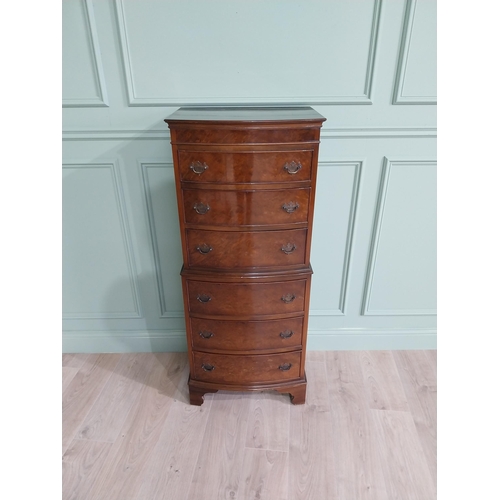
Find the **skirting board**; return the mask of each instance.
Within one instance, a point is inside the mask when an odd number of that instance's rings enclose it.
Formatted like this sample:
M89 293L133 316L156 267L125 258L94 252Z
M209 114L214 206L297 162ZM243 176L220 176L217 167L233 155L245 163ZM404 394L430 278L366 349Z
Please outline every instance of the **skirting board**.
M437 348L437 341L436 330L428 329L387 330L359 329L339 329L337 330L310 330L308 334L307 349L312 351L321 350L409 350L418 349L433 350ZM176 331L109 331L93 332L77 331L63 332L62 341L63 353L101 353L124 352L181 352L188 351L184 332Z

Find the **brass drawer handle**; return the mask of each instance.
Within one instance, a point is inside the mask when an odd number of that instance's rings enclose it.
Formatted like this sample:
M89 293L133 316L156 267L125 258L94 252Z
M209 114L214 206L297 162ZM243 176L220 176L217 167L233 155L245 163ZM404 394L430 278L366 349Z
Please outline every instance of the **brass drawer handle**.
M207 372L211 372L215 370L215 366L208 364L203 363L202 365L202 369Z
M296 297L294 294L289 294L291 293L284 295L281 298L282 301L286 304L288 304L294 301Z
M207 339L208 339L214 336L215 335L211 332L207 331L200 331L199 334L202 338Z
M192 162L189 168L196 174L201 175L204 171L208 169L208 165L206 163L198 161L193 161L195 162Z
M198 294L197 296L197 300L202 303L208 303L210 300L211 302L211 296L206 294Z
M289 371L292 366L292 364L290 363L286 363L279 366L279 370L284 371Z
M286 339L291 338L293 336L294 332L290 330L285 330L284 332L280 332L280 334L279 334L281 338Z
M299 162L292 161L284 164L283 168L287 173L292 174L296 174L302 167L301 163Z
M296 250L296 245L291 243L289 243L287 244L282 246L281 249L286 255L290 254Z
M282 205L282 209L289 214L294 212L299 208L299 204L296 202L290 202Z
M205 255L211 252L213 249L211 246L205 243L202 244L197 246L196 249L198 252Z
M193 209L199 214L203 215L207 213L210 209L210 207L207 203L206 205L202 202L198 202L194 204Z

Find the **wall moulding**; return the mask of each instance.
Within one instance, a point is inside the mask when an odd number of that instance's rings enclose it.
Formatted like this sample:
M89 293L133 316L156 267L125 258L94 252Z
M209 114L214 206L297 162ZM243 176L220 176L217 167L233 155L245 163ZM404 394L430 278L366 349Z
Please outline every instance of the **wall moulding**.
M308 333L308 346L310 350L387 350L404 349L435 350L437 347L437 334L436 329L418 329L404 328L395 330L391 329L349 328L340 328L329 330L314 330L310 329Z
M437 129L434 127L348 127L332 128L324 127L321 132L321 139L339 139L343 138L347 139L368 138L372 139L383 138L437 138ZM62 137L63 141L96 140L170 140L170 135L168 130L73 130L63 132Z
M63 353L89 353L102 352L106 353L137 352L186 352L187 348L185 331L173 330L117 330L95 331L82 330L80 331L63 331L62 340Z

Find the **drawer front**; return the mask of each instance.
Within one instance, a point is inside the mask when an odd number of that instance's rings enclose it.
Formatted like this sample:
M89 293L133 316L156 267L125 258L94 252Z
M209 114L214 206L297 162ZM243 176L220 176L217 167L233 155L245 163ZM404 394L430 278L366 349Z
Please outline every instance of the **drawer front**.
M186 223L193 224L244 226L245 225L261 225L305 223L308 219L310 188L299 189L247 191L206 190L202 189L182 189L185 218Z
M186 181L224 183L278 182L299 181L310 180L312 159L313 152L309 150L270 152L225 152L203 151L190 151L180 150L178 154L181 176L181 180Z
M235 316L245 316L296 313L304 312L306 285L306 279L300 280L266 283L222 283L198 281L186 279L188 293L189 307L190 312L197 314Z
M301 351L268 355L225 355L199 352L193 351L194 359L193 374L195 379L203 381L216 383L239 384L273 382L296 379L300 377L300 369Z
M178 144L184 143L201 144L205 143L230 144L241 144L245 143L250 144L289 143L313 141L319 141L319 124L315 127L267 127L257 128L249 126L245 128L237 127L229 127L219 128L211 126L209 122L205 124L188 127L182 127L174 126L175 132L175 137L174 142Z
M215 349L234 351L268 349L284 349L297 348L301 346L303 326L303 317L266 321L247 321L213 320L190 318L191 327L192 343L194 350Z
M306 264L306 243L307 229L293 230L241 232L237 231L210 231L187 229L188 262L191 267L222 269L231 269L257 267L282 266Z

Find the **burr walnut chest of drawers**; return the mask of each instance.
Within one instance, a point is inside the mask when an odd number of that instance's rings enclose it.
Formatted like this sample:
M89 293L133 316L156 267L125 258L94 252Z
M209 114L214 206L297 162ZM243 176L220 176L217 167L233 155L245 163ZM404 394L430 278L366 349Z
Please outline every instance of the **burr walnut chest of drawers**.
M306 391L305 357L311 277L310 253L320 131L324 118L308 106L292 108L181 108L165 120L170 128L184 264L181 272L190 367L189 387L191 404L201 405L205 393L227 390L242 391L274 390L290 394L293 404L304 404Z

